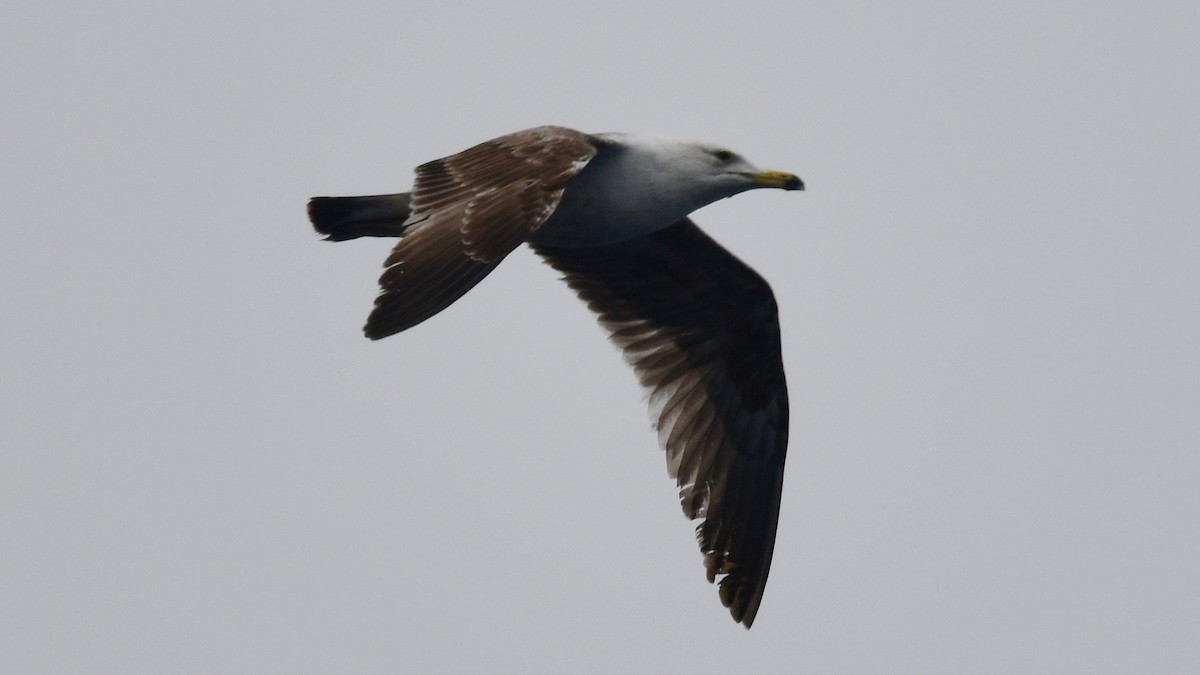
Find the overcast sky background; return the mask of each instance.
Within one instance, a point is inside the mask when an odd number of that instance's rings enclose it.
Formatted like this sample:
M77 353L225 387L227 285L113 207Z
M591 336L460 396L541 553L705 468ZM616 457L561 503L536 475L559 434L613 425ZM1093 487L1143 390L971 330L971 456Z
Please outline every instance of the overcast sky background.
M7 673L762 672L1196 672L1200 659L1200 62L1200 6L1194 2L818 3L482 3L17 2L0 22L0 224L0 670ZM524 248L454 307L413 331L373 344L360 335L389 241L320 242L303 211L308 196L405 191L414 166L503 133L544 123L700 139L732 147L762 166L799 173L807 193L754 192L703 209L697 223L772 282L780 307L793 426L774 569L753 631L734 625L710 586L632 376L582 303Z

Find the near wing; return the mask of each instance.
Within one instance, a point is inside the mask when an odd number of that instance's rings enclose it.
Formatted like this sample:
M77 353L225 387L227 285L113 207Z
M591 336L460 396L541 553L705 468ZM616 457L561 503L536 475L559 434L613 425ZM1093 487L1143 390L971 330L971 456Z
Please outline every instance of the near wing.
M557 127L538 127L491 140L446 158L429 162L417 168L414 188L411 194L411 215L403 226L406 233L385 262L385 270L380 279L381 291L363 331L374 340L405 330L440 312L478 283L548 218L557 206L567 181L579 172L597 151L584 133Z
M711 583L720 574L719 595L735 619L750 627L758 610L770 567L779 512L788 428L788 405L776 304L768 283L697 228L689 219L651 235L605 247L572 249L534 246L596 314L649 391L652 416L673 477L678 481L683 510L689 518L702 518L696 532Z

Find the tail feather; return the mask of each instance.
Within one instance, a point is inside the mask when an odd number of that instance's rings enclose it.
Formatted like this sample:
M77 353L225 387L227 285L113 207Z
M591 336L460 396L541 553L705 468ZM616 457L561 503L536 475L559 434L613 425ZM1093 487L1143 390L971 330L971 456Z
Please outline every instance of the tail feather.
M405 222L411 213L411 197L409 193L351 197L313 197L308 204L308 215L315 229L331 241L342 241L365 236L378 237L399 237L405 232Z

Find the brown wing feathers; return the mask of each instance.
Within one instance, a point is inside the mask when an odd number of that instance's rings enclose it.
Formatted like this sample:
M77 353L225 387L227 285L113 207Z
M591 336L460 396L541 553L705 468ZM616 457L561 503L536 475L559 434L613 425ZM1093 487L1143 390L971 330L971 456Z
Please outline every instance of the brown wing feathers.
M647 237L606 247L581 249L535 247L598 316L650 392L652 414L673 475L679 483L682 509L689 518L702 518L697 531L710 582L721 574L720 596L736 620L751 626L758 608L770 566L779 509L788 425L788 404L781 357L777 311L771 290L764 280L686 220Z
M447 307L490 273L498 263L545 221L557 205L566 182L580 170L597 151L584 134L565 129L544 126L488 141L452 156L423 164L416 171L407 235L393 249L380 280L381 292L363 331L374 340L399 332L427 319Z

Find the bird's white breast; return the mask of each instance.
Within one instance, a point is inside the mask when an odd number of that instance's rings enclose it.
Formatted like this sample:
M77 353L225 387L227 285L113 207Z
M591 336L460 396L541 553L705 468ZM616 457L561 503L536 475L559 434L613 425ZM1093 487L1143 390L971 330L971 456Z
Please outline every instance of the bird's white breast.
M687 144L650 137L633 137L623 135L610 137L614 144L604 147L580 173L568 182L559 205L549 219L530 239L534 242L551 246L580 247L604 245L647 235L676 223L698 208L729 195L714 191L712 185L704 181L706 168L680 161L681 153L686 156Z

